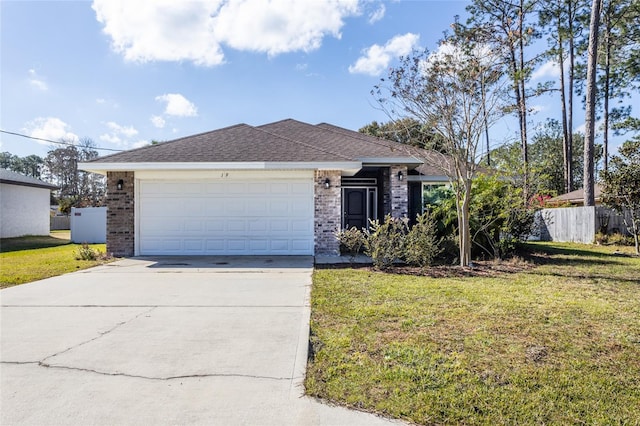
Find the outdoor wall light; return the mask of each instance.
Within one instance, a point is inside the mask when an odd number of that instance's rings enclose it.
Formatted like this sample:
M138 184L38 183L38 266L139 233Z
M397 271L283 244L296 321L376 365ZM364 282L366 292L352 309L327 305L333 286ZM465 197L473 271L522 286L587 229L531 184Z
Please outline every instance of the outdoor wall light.
M330 182L329 178L325 178L324 183L324 187L327 189L331 188L330 187L331 182Z
M397 175L398 179L398 180L402 181L404 177L404 175L402 171L399 171Z
M121 178L119 181L118 179L117 186L117 190L122 190L123 188L124 182Z

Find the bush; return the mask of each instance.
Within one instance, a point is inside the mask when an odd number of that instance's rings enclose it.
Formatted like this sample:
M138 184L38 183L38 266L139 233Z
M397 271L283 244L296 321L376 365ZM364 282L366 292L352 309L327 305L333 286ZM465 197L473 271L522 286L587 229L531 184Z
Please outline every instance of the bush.
M629 246L634 246L634 241L632 236L627 236L620 233L606 234L601 232L597 232L595 236L595 243L601 245L608 245Z
M417 222L409 231L406 237L404 252L404 258L408 264L423 267L431 266L436 256L442 251L439 247L439 241L437 237L437 226L434 219L426 212L421 215L417 216Z
M83 243L78 249L76 255L76 260L88 260L92 261L100 259L104 257L104 254L98 250L91 248L87 243Z
M375 267L381 269L386 269L390 267L394 261L403 257L405 249L405 238L408 228L408 219L397 219L387 215L382 225L378 220L370 221L370 229L364 231L365 237L364 247L366 255L371 257Z
M349 254L351 263L355 260L355 256L359 253L365 243L365 236L363 232L355 227L339 231L335 233L336 238Z

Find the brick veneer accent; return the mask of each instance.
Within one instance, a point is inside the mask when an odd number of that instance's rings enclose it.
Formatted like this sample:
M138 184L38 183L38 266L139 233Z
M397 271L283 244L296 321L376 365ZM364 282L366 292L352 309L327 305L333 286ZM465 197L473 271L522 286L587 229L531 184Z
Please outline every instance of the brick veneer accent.
M382 193L382 200L383 206L382 217L378 219L382 222L386 216L386 215L391 214L391 190L390 173L388 167L384 167L381 171L382 179L382 187L381 185Z
M338 170L333 170L325 171L315 171L314 196L314 201L315 217L314 224L315 254L320 254L339 255L339 243L335 237L334 232L338 230L341 226L341 172ZM330 188L325 188L324 183L327 178L330 180Z
M397 218L408 217L408 195L407 172L407 166L390 166L391 211L390 212L392 217ZM402 172L404 177L402 181L398 178L398 172Z
M134 172L107 172L107 191L106 195L107 217L107 235L106 239L107 251L115 256L123 257L134 256L134 232L135 210L134 187ZM117 190L117 183L121 178L123 181L123 186L122 190Z

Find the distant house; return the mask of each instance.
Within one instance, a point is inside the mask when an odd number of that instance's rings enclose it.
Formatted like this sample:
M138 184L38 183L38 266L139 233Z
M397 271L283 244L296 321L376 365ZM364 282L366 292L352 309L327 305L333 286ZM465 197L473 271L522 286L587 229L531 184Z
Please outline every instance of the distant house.
M0 169L0 238L7 238L28 235L48 235L50 224L50 191L57 188L56 186L9 170Z
M559 207L582 206L584 205L584 189L581 188L579 189L547 200L545 204L549 207ZM596 206L601 204L601 186L598 184L594 184L594 192Z

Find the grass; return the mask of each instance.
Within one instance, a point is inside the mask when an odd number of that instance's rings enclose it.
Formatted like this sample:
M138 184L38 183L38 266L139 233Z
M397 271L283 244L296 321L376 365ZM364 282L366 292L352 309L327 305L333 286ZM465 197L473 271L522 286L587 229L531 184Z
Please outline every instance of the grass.
M55 276L99 265L105 263L105 259L91 260L75 260L81 244L72 244L69 240L68 231L58 231L49 236L30 236L15 238L0 239L0 288L4 288ZM106 248L104 244L96 244L88 246L104 253Z
M365 269L328 269L315 271L312 295L311 353L305 385L308 394L340 404L424 424L640 424L640 259L629 255L631 248L599 247L574 244L529 244L521 272L466 277L457 276L438 278L377 272Z

